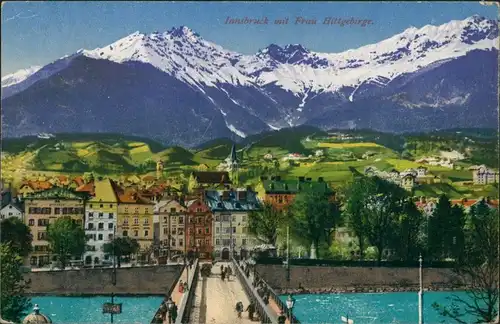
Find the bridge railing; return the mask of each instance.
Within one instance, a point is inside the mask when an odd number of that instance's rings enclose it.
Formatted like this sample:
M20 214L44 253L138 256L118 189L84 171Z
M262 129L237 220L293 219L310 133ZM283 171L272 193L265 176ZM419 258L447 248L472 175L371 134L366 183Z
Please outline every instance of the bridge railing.
M257 312L259 315L261 323L270 324L277 323L277 316L271 312L264 302L261 297L253 286L249 279L244 274L243 270L233 256L232 261L236 274L245 291L245 292L250 300L254 299Z
M151 322L151 324L163 323L163 319L162 317L164 304L172 294L176 286L178 281L182 275L183 271L184 273L185 266L184 266L182 267L181 267L176 280L174 280L174 281L166 295L164 299L157 310Z
M189 317L191 313L191 307L195 293L198 275L199 275L199 261L197 258L193 263L191 268L188 264L189 270L188 281L188 291L183 294L178 310L178 316L175 322L175 324L189 323Z

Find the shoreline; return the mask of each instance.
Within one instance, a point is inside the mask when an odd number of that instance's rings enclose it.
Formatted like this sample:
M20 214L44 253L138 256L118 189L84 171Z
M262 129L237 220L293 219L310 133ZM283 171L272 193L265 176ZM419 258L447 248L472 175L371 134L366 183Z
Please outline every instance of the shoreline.
M106 293L25 293L24 296L29 297L112 297L110 296L119 297L137 297L141 298L150 297L165 297L165 294L143 293L137 294L139 293L118 293L114 294Z
M361 287L357 287L333 288L314 288L306 289L308 288L300 289L274 289L277 295L289 295L287 294L299 295L312 294L310 295L319 294L338 294L361 293L385 293L408 292L419 292L419 287ZM422 290L425 292L446 292L463 291L468 287L464 286L460 286L446 287L440 286L442 287L427 287Z

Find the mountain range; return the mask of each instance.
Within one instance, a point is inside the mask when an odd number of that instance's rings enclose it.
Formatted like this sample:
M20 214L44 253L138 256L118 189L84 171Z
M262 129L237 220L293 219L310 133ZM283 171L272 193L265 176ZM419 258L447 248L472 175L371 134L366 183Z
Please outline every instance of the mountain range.
M44 66L25 69L2 78L2 129L4 137L16 137L39 133L84 132L107 132L148 137L169 145L194 146L211 139L225 137L240 139L256 133L300 125L310 125L323 128L361 128L392 132L423 131L461 127L498 127L498 22L478 16L473 16L463 20L456 20L437 26L412 27L381 42L338 53L317 53L297 44L282 46L272 44L252 55L245 55L228 50L203 38L188 27L183 26L161 33L144 34L136 32L106 46L92 50L81 50Z

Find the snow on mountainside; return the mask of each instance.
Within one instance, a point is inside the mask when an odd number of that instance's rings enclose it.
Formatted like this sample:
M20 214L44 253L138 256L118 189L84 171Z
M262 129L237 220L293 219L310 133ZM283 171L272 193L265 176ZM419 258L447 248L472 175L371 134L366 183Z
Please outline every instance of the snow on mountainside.
M81 50L35 70L16 73L2 78L2 125L7 136L20 136L35 131L52 133L74 131L94 132L113 131L149 137L168 143L195 145L199 141L231 134L240 138L263 131L308 123L326 128L359 126L389 131L421 130L439 127L489 127L491 119L469 117L471 110L478 116L490 116L496 113L497 101L496 88L491 86L496 75L498 60L498 22L478 16L473 16L463 20L457 20L438 26L413 27L380 42L338 53L316 53L299 44L281 46L272 44L249 56L225 49L205 39L187 27L174 28L167 32L147 34L133 33L109 45L91 50ZM142 120L130 128L127 120ZM170 124L168 130L160 125Z
M11 74L9 74L1 78L1 87L7 87L21 82L25 80L30 76L42 68L41 66L33 66L31 67L26 69L22 69L15 72Z
M174 28L164 33L155 32L148 35L137 32L127 36L105 47L81 51L84 56L97 59L105 59L119 63L134 61L148 63L204 92L202 86L216 87L221 83L239 86L264 86L273 84L305 100L309 95L309 101L315 92L335 92L344 87L354 87L354 92L349 95L352 102L356 88L366 82L378 82L383 86L399 75L416 71L439 60L460 57L473 50L498 48L498 26L496 22L475 15L464 20L455 20L439 26L428 25L419 29L412 27L399 34L377 43L339 53L318 53L310 51L298 44L283 47L273 44L253 55L244 55L228 50L206 40L187 27ZM2 77L2 87L10 86L23 80L5 82Z

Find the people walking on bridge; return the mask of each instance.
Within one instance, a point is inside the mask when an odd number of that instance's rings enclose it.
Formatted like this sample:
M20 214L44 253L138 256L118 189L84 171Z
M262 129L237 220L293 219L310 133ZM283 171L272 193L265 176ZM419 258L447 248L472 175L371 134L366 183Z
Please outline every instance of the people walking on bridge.
M240 301L238 301L235 308L237 313L238 313L238 318L241 318L241 314L243 311L244 307L242 302Z
M254 314L256 309L254 300L252 299L246 310L247 311L248 311L249 318L252 322L253 320Z
M280 314L277 319L278 320L278 324L285 324L286 322L286 317L283 311L281 311Z
M179 280L179 284L178 291L181 293L185 292L184 291L184 285L182 280L183 279Z
M188 281L184 282L183 287L183 291L186 292L188 291L188 283L187 282Z
M176 319L178 315L178 308L176 304L174 303L171 311L170 311L172 322L173 323L175 323Z
M225 279L225 271L222 267L221 274L221 278L223 282Z

